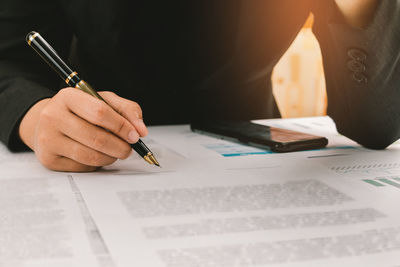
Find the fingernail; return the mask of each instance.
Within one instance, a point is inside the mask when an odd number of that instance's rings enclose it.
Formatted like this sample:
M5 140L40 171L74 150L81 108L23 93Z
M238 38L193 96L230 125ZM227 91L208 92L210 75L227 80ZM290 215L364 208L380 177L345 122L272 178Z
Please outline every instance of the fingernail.
M129 131L128 138L132 144L137 142L139 138L139 136L137 132L135 131L131 131L130 133Z

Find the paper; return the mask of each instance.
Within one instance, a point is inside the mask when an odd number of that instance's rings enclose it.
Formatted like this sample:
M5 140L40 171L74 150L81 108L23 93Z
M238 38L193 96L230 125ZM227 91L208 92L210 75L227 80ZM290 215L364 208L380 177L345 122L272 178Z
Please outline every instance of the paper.
M144 141L156 155L163 168L147 165L137 154L94 173L75 173L67 174L48 171L39 164L32 153L12 154L3 149L0 153L0 219L0 257L0 266L92 266L129 267L133 266L166 267L312 266L400 266L400 215L397 204L400 200L400 179L399 144L385 151L373 151L361 148L349 139L338 135L331 120L326 117L300 119L257 121L269 125L327 136L331 143L328 149L282 154L269 153L191 132L188 126L150 127L150 135Z
M386 194L391 192L400 193L400 146L394 145L384 151L367 151L364 153L359 153L355 156L344 155L333 158L314 158L314 161L326 166L330 171L339 175L341 179L358 181L376 191L384 192Z
M284 263L290 266L335 266L339 264L347 266L358 264L364 266L390 266L400 261L397 256L400 252L400 217L384 207L387 203L372 203L370 196L356 193L352 183L350 189L336 184L336 173L329 177L320 177L325 169L298 162L293 162L282 167L238 169L191 171L171 173L158 173L157 177L137 175L129 177L123 176L99 176L95 174L75 174L74 178L81 189L110 249L119 266L168 266L172 267L211 266L267 266Z
M216 152L225 157L245 156L248 155L259 155L270 154L274 152L267 150L240 144L228 142L218 142L220 143L204 144L203 145L204 147Z
M221 156L226 157L251 156L263 156L268 155L271 157L281 157L282 154L233 142L195 133L191 131L189 126L163 126L161 127L152 127L152 138L156 139L164 145L174 150L181 155L187 158L203 160L212 158L219 159ZM302 157L322 156L353 153L354 150L364 150L353 141L337 133L334 122L328 117L312 117L312 118L257 120L252 122L296 131L327 137L329 141L327 148L312 151L308 151L285 154L285 157L290 157L294 154L297 158Z
M1 175L0 180L0 266L41 266L57 267L84 266L114 266L109 254L103 250L95 234L90 215L84 208L85 205L68 176L60 173L51 172L43 168L37 161L32 153L11 154L2 147L0 162Z
M74 178L81 189L118 266L168 266L172 267L211 266L265 266L285 264L285 266L358 266L392 266L399 263L400 243L400 217L393 207L394 199L380 198L378 202L371 198L370 191L359 190L359 180L341 181L341 175L322 163L333 158L341 158L340 154L329 155L333 151L317 151L288 154L264 155L249 155L245 157L223 157L203 145L222 141L193 133L183 126L165 128L158 128L152 136L153 142L161 151L166 151L160 159L167 167L177 160L183 165L174 165L174 171L158 172L151 175L140 173L124 176L89 174L74 174ZM355 149L345 156L352 157L352 153L370 153L362 149ZM178 159L168 160L174 155L180 155Z

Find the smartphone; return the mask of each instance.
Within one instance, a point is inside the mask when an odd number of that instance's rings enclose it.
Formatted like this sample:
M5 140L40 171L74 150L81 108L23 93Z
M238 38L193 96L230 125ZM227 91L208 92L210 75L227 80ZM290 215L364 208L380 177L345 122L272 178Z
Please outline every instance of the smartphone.
M274 152L290 152L308 150L323 148L328 144L328 139L324 137L279 128L256 124L249 121L211 121L207 122L196 122L191 124L191 130L200 133L217 137L223 139L243 143L248 145L270 150Z

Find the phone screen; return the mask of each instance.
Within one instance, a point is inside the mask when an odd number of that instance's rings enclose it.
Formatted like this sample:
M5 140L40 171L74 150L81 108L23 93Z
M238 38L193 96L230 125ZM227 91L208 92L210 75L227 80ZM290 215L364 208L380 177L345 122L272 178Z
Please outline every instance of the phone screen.
M193 131L215 136L225 139L236 141L250 145L269 149L276 152L288 152L305 150L321 148L326 146L328 142L326 138L300 132L262 125L256 124L249 121L215 121L213 122L200 122L192 123L191 127Z

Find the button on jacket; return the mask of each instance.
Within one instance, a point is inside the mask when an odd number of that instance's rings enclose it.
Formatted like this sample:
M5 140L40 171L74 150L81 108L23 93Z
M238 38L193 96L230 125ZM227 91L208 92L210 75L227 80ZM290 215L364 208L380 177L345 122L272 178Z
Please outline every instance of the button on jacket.
M32 30L39 32L80 75L98 90L109 90L139 103L143 109L145 122L149 125L188 123L196 119L255 119L279 117L279 113L272 94L270 79L273 67L289 46L301 28L310 12L315 14L314 31L320 43L323 56L329 102L328 113L335 121L340 132L365 146L373 148L383 148L399 138L400 115L400 77L398 60L400 45L399 11L400 5L396 0L381 1L371 23L364 29L353 28L344 23L332 0L250 0L204 0L200 1L180 0L165 1L81 0L1 0L0 6L0 140L14 151L26 149L18 137L18 124L29 108L41 99L51 97L61 88L65 86L59 78L27 45L25 39L26 34Z

